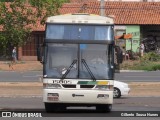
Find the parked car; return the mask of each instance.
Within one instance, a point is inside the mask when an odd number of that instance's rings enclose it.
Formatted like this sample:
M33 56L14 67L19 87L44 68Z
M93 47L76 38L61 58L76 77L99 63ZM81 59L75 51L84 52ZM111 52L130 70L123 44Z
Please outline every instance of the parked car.
M121 96L125 96L129 94L130 90L130 89L127 83L122 82L118 81L115 80L114 83L114 93L113 94L114 98L120 98Z

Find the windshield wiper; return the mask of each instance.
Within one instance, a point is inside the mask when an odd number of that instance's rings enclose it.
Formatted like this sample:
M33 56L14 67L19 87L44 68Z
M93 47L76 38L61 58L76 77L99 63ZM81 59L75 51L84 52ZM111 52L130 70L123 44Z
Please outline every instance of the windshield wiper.
M95 80L96 82L96 79L92 72L91 71L89 67L84 59L81 59L82 62L86 68L90 75L94 82Z
M61 79L62 80L65 78L70 71L72 67L73 67L76 62L77 64L77 60L73 60L73 61L69 67L66 71L65 74L64 73Z

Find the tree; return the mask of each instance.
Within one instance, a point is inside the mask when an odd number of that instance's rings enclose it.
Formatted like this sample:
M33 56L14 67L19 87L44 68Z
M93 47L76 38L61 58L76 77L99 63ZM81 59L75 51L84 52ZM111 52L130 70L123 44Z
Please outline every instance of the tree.
M49 16L53 16L59 14L58 9L61 7L62 3L69 2L69 0L29 0L29 3L38 10L37 11L36 17L41 19L41 24L44 24L47 17Z
M27 17L29 16L33 16L34 15L31 9L26 6L25 3L20 0L15 0L15 2L10 2L8 3L4 2L0 3L0 26L2 27L2 31L0 35L0 43L1 51L4 51L4 53L2 54L9 55L12 53L10 51L11 47L16 46L21 46L24 42L24 41L28 40L30 32L31 32L31 28L30 26L35 23L35 18L31 17Z
M11 53L11 48L14 46L21 46L25 43L30 39L30 34L34 26L36 26L38 20L42 24L44 24L46 19L46 17L53 15L59 14L58 12L58 8L60 7L63 2L68 2L68 0L16 0L13 2L7 2L9 3L4 2L0 2L0 28L2 32L0 34L0 51L4 51L3 52L2 54L6 55L10 55Z

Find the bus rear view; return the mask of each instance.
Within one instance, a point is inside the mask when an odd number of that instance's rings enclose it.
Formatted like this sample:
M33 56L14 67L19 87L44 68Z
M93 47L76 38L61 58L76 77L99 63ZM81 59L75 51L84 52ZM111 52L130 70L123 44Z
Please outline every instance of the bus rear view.
M65 15L53 16L48 18L46 24L45 38L43 52L44 56L43 57L43 101L47 112L51 112L58 109L63 110L67 107L74 106L96 106L96 110L107 112L111 111L113 102L114 64L114 36L113 19L108 17L104 17L96 15L84 14L71 14Z

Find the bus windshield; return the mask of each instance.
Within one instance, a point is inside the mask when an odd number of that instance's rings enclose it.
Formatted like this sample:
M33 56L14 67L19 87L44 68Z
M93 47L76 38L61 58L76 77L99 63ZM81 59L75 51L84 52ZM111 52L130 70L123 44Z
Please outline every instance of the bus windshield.
M113 30L111 24L110 26L94 25L75 25L77 26L73 25L53 24L47 24L46 31L46 39L53 39L60 40L58 39L65 40L113 40L112 35L113 31L111 30Z
M113 72L112 55L112 48L105 44L106 45L100 44L57 44L49 43L51 44L47 44L46 48L45 48L47 52L45 62L44 70L44 74L45 76L51 78L64 79L96 79L113 79Z

